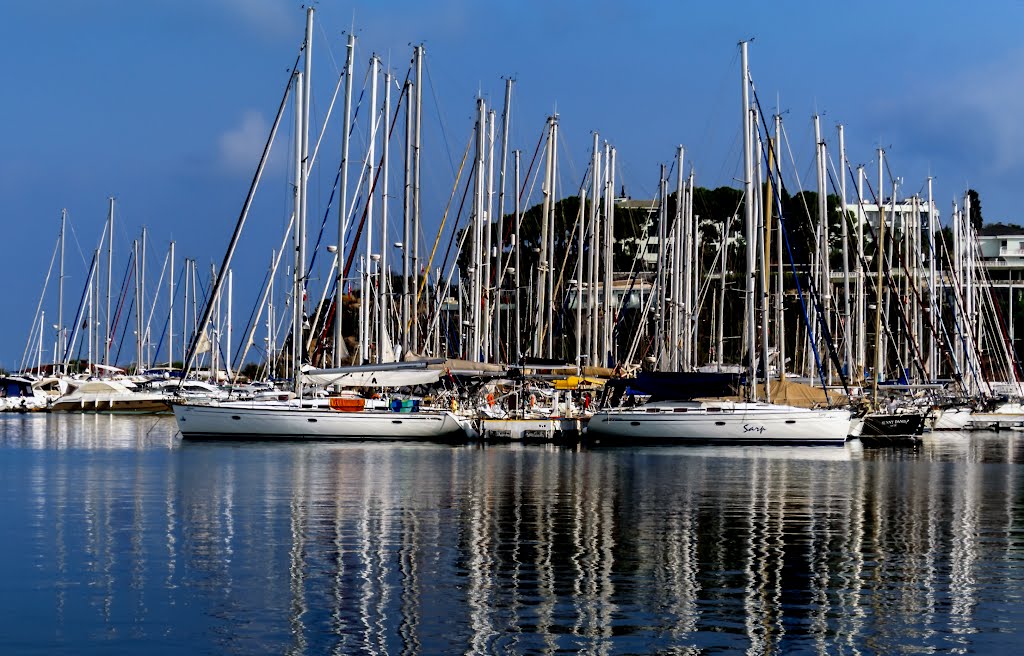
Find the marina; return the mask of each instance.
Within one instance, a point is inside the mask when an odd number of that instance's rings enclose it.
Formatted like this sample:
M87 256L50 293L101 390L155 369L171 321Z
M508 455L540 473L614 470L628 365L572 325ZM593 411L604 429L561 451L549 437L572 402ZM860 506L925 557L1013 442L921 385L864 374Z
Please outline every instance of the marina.
M42 25L53 53L32 42L31 81L9 66L10 87L29 92L6 124L12 147L0 150L0 212L7 220L5 321L0 322L0 577L0 653L586 654L683 653L1014 653L1024 646L1024 505L1024 226L1015 225L1024 133L1015 127L1018 35L1002 28L1024 20L1024 8L984 11L986 40L950 7L886 8L890 22L931 26L877 49L843 31L825 40L819 11L623 6L564 7L394 6L242 2L74 8L60 2L44 16L10 7L11 44ZM979 63L973 52L996 48L994 63Z

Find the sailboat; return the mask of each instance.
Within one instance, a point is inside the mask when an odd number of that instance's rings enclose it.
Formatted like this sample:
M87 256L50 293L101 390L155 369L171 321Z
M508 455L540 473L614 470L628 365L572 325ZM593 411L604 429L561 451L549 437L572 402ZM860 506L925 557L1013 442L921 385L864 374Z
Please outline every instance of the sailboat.
M418 399L362 398L354 394L304 398L304 390L310 386L390 389L437 383L443 372L439 369L427 370L427 362L381 364L316 370L299 366L304 325L303 302L293 303L292 348L295 391L276 401L198 401L173 403L173 411L178 427L184 439L316 440L382 439L393 440L420 440L465 439L476 435L469 422L448 410L422 407ZM297 61L236 228L209 298L200 326L208 324L254 192L266 163L271 143L281 120L289 92L295 96L297 134L308 135L309 113L308 109L313 8L308 7L304 50L304 71L299 70ZM305 206L308 171L308 137L296 139L296 171L295 218L296 264L294 274L294 299L304 299ZM198 331L186 357L186 370L195 359L202 331ZM355 38L350 35L347 68L350 77ZM343 197L340 204L344 207L347 199Z
M720 444L843 444L847 440L851 413L844 409L815 409L751 400L705 399L710 396L726 396L720 392L716 395L709 385L714 381L706 378L695 385L698 391L689 398L677 392L675 399L656 400L639 407L601 410L591 417L587 429L587 440L592 443L612 441L678 443L696 442ZM756 127L749 98L751 84L747 62L747 42L741 42L744 163L744 186L747 251L746 321L748 352L746 374L751 398L756 394L755 336L755 251L760 250L762 268L764 249L754 248L758 241L754 210L753 159L752 134ZM674 374L685 376L709 376L705 374ZM766 397L770 392L770 386L765 386ZM762 326L762 337L767 333Z

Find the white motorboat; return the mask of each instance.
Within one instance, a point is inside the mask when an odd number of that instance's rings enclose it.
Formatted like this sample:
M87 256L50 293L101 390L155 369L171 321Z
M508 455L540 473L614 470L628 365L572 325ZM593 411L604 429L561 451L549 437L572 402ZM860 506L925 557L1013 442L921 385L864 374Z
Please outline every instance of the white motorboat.
M312 404L308 401L301 404L296 400L284 402L250 402L242 401L208 404L174 403L173 410L178 427L184 439L297 440L464 440L476 436L468 420L444 410L410 408L403 406L400 410L356 408L350 403L343 404L330 401L352 401L348 399L324 399L325 403Z
M587 442L631 442L743 444L844 444L848 436L851 413L842 409L823 410L765 403L729 401L657 401L635 408L603 410L592 415L586 430Z
M55 399L50 406L50 411L61 412L93 412L139 414L154 414L167 413L170 409L170 399L162 392L137 392L130 388L131 381L106 379L100 380L70 381L69 392Z

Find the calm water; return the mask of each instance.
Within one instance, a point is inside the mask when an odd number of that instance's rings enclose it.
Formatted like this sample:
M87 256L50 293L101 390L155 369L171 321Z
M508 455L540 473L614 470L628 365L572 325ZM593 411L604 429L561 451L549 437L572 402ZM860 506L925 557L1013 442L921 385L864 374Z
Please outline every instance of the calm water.
M182 444L170 419L45 415L0 417L0 653L146 654L173 653L443 654L448 653L819 653L826 654L1019 652L1024 646L1024 436L1018 433L930 436L919 450L864 451L858 448L652 448L579 451L541 447L362 444Z

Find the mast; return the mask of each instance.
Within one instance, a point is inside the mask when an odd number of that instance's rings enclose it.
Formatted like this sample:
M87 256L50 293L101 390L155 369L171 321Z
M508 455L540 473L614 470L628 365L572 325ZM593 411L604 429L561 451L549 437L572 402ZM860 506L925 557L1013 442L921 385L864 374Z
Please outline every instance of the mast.
M744 41L741 45L742 89L742 121L744 154L743 155L745 234L746 248L746 278L745 295L746 307L745 316L747 356L746 364L749 378L749 395L752 400L756 400L756 388L755 349L756 341L754 319L755 315L754 300L755 251L756 231L754 223L752 141L752 131L749 98L750 77L748 67L748 42Z
M515 189L514 202L514 231L513 235L514 263L514 286L515 324L514 339L515 347L514 354L516 363L520 362L522 355L522 328L520 307L521 303L521 275L520 252L520 214L521 210L520 187L520 151L515 149L513 162Z
M497 223L500 235L504 234L505 199L507 154L510 123L510 116L512 89L514 80L508 77L505 81L505 93L501 124L500 168L499 173ZM504 285L506 271L497 271L494 277L497 283L497 295L495 301L495 307L493 324L494 338L492 350L496 361L500 354L499 328L501 320L501 291ZM499 263L501 260L501 251L499 250ZM506 344L510 341L506 335ZM511 352L508 346L506 352Z
M878 148L878 186L879 236L876 246L876 278L875 347L875 362L873 376L874 382L873 386L872 405L877 408L879 382L882 380L883 358L883 341L881 332L882 320L882 280L884 261L885 215L883 193L883 167L884 149Z
M785 383L786 361L786 341L784 301L784 238L782 224L783 218L780 211L776 221L776 256L777 266L776 289L776 340L779 380ZM771 152L772 156L770 163L774 165L774 171L769 171L769 177L773 178L775 182L773 186L781 194L781 159L776 155L781 135L781 115L777 113L774 117L774 138L771 144Z
M484 359L481 352L482 344L481 306L482 302L483 276L486 258L482 252L483 242L484 207L486 156L486 135L487 117L486 106L483 98L477 97L476 145L476 153L474 183L474 202L472 244L472 285L470 301L472 308L472 327L470 339L471 350L468 359L476 361Z
M558 138L559 126L556 114L552 127L552 148L551 183L549 194L551 201L549 206L550 214L548 219L549 225L548 237L549 265L547 273L547 297L546 312L547 316L546 327L546 357L554 358L553 338L554 328L553 321L554 297L555 257L555 215L557 204L557 176L558 154Z
M412 229L413 233L412 272L414 279L414 288L412 334L412 348L419 349L419 321L420 289L419 280L420 272L418 263L421 208L420 182L421 176L421 137L422 115L423 65L424 47L422 43L414 48L415 78L414 86L416 94L413 151L413 194Z
M856 295L856 315L857 337L856 375L855 379L863 382L866 370L867 356L866 276L868 272L864 270L865 255L864 246L864 224L865 220L864 205L864 185L866 177L864 166L860 165L857 169L857 193L858 197L857 212L857 257L855 263L855 268L857 284Z
M484 198L484 210L481 216L483 231L481 306L482 317L481 322L482 338L481 343L482 361L489 362L491 355L492 317L491 296L496 275L492 270L493 246L492 218L494 205L494 157L496 114L492 108L485 116L487 150L486 155L486 194Z
M820 125L820 116L814 115L814 126L816 146L817 186L817 204L819 239L817 250L819 258L817 263L820 273L820 283L818 287L822 306L821 329L815 332L832 334L831 325L831 290L829 229L827 211L827 187L826 183L825 144L821 134ZM833 381L833 372L831 364L825 364L826 380L821 382L831 385ZM817 349L818 342L817 337L814 341Z
M659 203L658 226L658 251L656 269L656 295L653 300L652 307L657 307L656 366L657 370L665 370L665 340L666 336L665 321L666 302L667 298L666 289L667 274L665 264L667 236L667 189L666 166L661 163L659 174Z
M593 138L591 195L590 222L590 251L588 255L588 358L587 365L594 366L599 363L598 326L598 301L597 297L598 281L598 270L600 262L598 255L601 251L601 215L599 210L601 187L601 170L602 164L599 146L599 135L595 131Z
M63 291L64 287L65 235L67 208L61 210L60 251L60 263L58 293L58 350L62 358L65 351L65 335L63 317L64 295ZM61 373L65 373L62 366ZM55 364L57 360L55 355Z
M614 311L613 303L614 265L613 255L614 243L614 180L615 150L606 143L605 148L605 160L604 175L605 179L604 232L603 242L605 246L603 253L604 262L603 267L603 325L602 329L603 341L601 349L599 366L607 366L609 359L613 357L613 345L612 340Z
M389 332L387 328L387 289L389 280L388 269L388 251L390 250L388 225L389 169L391 85L390 69L384 73L384 128L382 132L382 170L381 207L381 241L378 279L377 362L382 363L391 351Z
M296 70L294 79L295 89L294 102L295 126L294 155L295 179L293 199L293 210L296 217L296 223L293 234L294 259L293 264L291 354L293 378L293 390L301 399L301 377L299 371L303 338L302 301L302 281L303 253L302 242L303 234L302 223L303 151L302 147L303 113L302 104L304 99L303 86L303 72ZM198 326L198 330L205 332L205 320ZM212 307L217 297L210 296L209 306Z
M168 367L173 369L174 331L174 268L175 258L174 254L175 248L175 242L171 240L169 248L169 274L168 297Z
M352 78L355 37L351 32L348 36L345 75L344 118L342 129L342 147L338 220L338 265L336 269L333 366L337 367L341 366L341 359L344 348L343 325L342 327L343 309L342 296L344 283L342 263L346 237L348 210L348 170L352 93Z
M548 130L545 163L545 174L542 190L543 199L541 223L540 250L538 264L538 274L536 278L537 314L537 321L534 332L533 345L533 356L538 357L543 357L544 331L548 330L546 301L547 281L549 266L548 238L549 226L549 212L552 200L552 178L555 116L549 116L548 121Z
M405 111L405 143L403 214L402 257L402 277L403 281L401 309L401 322L400 327L402 351L403 355L409 351L410 319L411 314L410 283L411 212L412 156L413 106L411 100L412 82L407 80L404 91L406 96Z
M106 308L103 353L103 364L109 365L111 338L111 290L113 251L114 223L114 208L115 198L109 196L108 225L107 273Z
M686 264L684 256L689 231L686 219L686 211L684 173L684 148L679 144L677 151L676 207L675 220L675 237L673 241L673 274L672 278L673 304L671 332L672 354L672 371L679 371L686 363L680 359L680 351L685 353L686 347L685 329L681 315L684 307L683 290L687 274L682 272Z
M929 250L928 267L928 309L929 323L933 328L929 331L929 361L928 373L930 381L936 381L939 369L939 362L936 350L936 337L934 328L938 323L941 319L941 315L937 310L936 275L936 249L935 238L936 220L933 197L933 178L929 175L927 182L928 245Z
M764 390L765 400L770 403L771 399L769 369L769 350L768 327L770 307L767 252L770 233L771 202L770 185L768 191L768 202L762 202L762 191L765 187L762 166L764 147L758 125L757 110L752 108L751 113L756 139L757 150L756 169L756 193L755 197L758 202L757 213L757 275L758 297L760 301L760 316L761 365L763 369Z
M849 270L849 236L847 206L847 192L845 171L847 167L844 132L844 126L840 123L837 127L840 165L839 177L840 181L840 198L839 207L841 215L843 283L843 315L844 337L844 361L846 368L845 380L850 380L853 372L853 343L851 315L851 294Z

